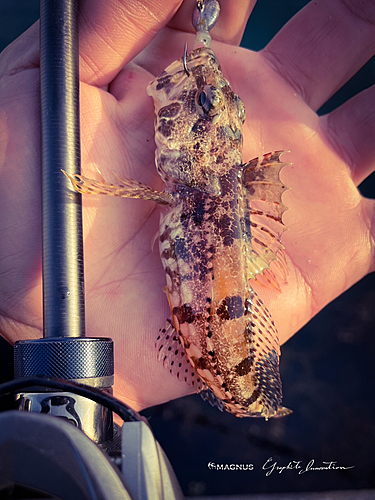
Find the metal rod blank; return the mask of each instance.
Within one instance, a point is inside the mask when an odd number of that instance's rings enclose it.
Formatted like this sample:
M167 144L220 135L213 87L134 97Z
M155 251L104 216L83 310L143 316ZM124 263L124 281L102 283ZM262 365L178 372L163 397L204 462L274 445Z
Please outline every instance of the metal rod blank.
M78 1L73 0L41 0L41 30L40 37L42 151L42 208L43 230L43 287L44 337L85 337L84 285L82 222L81 196L69 188L68 179L62 174L61 168L72 175L80 173L79 83Z

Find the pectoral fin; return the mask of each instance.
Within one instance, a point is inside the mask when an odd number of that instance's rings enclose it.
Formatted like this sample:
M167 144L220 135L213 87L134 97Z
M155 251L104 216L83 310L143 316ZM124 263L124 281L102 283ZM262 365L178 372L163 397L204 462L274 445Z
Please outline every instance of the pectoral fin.
M173 198L169 193L156 191L146 185L131 179L126 179L117 177L121 184L116 185L106 182L103 177L100 181L94 180L78 174L71 176L63 170L62 171L70 180L75 190L83 194L102 194L117 197L133 198L153 201L159 204L168 205L172 204Z

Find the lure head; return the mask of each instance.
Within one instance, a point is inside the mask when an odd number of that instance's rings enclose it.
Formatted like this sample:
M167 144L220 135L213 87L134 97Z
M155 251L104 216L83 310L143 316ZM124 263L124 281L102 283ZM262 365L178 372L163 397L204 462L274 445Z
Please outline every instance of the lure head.
M215 25L218 19L220 12L220 3L216 0L204 0L202 1L198 1L196 7L193 12L192 21L193 26L196 31L197 35L195 43L195 48L201 45L209 47L211 42L211 37L209 32Z
M186 56L185 65L182 59L175 61L157 78L148 86L148 94L154 98L156 118L155 132L157 169L168 187L182 184L215 195L220 195L220 177L235 165L242 163L242 128L245 118L245 109L241 100L232 90L228 82L223 76L217 59L213 51L204 46L194 50Z

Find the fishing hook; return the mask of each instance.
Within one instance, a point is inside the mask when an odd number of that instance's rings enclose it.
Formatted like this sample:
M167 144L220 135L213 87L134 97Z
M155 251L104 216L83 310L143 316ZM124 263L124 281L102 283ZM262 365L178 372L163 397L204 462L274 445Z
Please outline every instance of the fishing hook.
M190 73L187 67L186 59L187 53L187 43L185 43L184 53L182 61L185 72L188 77L190 76Z

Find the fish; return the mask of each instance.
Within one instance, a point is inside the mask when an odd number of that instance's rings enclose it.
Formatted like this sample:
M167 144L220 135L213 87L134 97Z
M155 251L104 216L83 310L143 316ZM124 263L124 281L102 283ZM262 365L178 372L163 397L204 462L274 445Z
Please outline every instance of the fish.
M93 193L138 198L155 202L162 206L159 235L159 250L166 277L165 291L172 315L162 327L156 340L156 349L159 358L170 373L191 386L213 405L238 417L282 417L292 411L282 406L282 389L279 368L280 349L277 330L270 313L252 286L253 279L266 286L280 289L277 277L270 266L276 262L283 279L288 273L281 237L286 228L281 218L287 208L282 202L282 194L288 188L280 181L280 171L286 164L281 160L282 150L268 153L244 163L242 158L243 138L242 130L246 115L245 108L239 96L235 94L223 74L217 57L205 38L204 43L171 64L148 85L147 92L154 100L155 118L156 168L166 187L162 193L131 179L120 179L121 185L112 185L103 179L96 181L80 175L70 176L74 188L81 193Z

